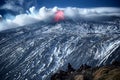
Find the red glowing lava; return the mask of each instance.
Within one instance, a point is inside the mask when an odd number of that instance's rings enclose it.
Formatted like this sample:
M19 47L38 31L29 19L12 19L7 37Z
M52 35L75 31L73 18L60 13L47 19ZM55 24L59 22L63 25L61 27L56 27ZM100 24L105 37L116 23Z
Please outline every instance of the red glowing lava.
M61 20L64 20L64 12L62 10L58 10L55 14L54 20L57 22Z

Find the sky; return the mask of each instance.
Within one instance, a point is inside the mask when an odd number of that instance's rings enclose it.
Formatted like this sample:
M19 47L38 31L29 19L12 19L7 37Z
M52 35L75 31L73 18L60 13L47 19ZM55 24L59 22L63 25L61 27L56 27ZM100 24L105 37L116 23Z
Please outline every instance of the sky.
M66 17L73 18L81 18L81 16L84 16L86 18L92 18L97 16L101 17L99 16L120 16L120 0L0 0L0 31L7 29L13 28L26 25L40 21L49 21L51 17L53 18L55 14L58 9L63 9L65 18Z
M40 2L42 7L43 6L52 7L57 5L59 7L65 7L69 6L74 7L82 7L86 8L91 7L120 7L120 0L41 0Z
M17 14L21 13L25 13L27 9L28 10L30 7L34 6L38 8L39 8L44 6L48 8L53 8L55 6L63 8L66 7L75 7L84 8L103 7L120 7L120 0L0 0L0 14L3 15L7 13L10 13L14 15ZM15 9L11 9L14 7L15 7Z

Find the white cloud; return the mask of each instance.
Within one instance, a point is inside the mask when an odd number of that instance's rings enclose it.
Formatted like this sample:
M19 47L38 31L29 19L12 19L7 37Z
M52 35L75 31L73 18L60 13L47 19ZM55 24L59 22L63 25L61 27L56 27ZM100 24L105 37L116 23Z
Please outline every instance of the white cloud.
M9 10L13 9L13 6L9 3L5 4L0 8L3 9L9 9Z
M8 10L19 13L25 12L24 11L23 7L16 4L17 3L19 3L21 6L23 4L23 0L19 1L21 0L14 1L16 0L5 0L6 3L0 7L0 9Z
M65 13L66 16L73 17L83 17L81 16L85 17L96 16L103 16L103 15L107 16L110 15L108 16L113 15L120 16L119 12L120 14L120 8L104 7L94 8L73 8L69 7L64 9Z
M0 15L0 18L2 18L2 15Z
M26 14L22 14L16 15L14 19L7 19L0 22L0 31L3 30L17 27L22 26L29 24L30 24L40 21L46 21L44 22L50 21L54 21L54 16L56 11L59 10L63 10L64 12L65 19L66 18L73 18L71 19L78 18L93 18L97 16L112 16L110 15L116 16L120 16L120 9L118 8L111 8L113 7L109 8L105 7L95 8L77 8L73 7L61 8L53 7L55 8L48 8L44 7L40 8L37 12L35 9L35 7L31 7L27 12ZM9 6L8 4L7 7L11 8L10 4Z

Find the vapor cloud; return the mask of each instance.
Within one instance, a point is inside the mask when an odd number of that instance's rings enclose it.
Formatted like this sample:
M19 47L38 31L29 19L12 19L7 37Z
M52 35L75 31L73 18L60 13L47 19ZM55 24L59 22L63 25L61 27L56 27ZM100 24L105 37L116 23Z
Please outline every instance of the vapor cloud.
M77 8L73 7L61 8L56 7L52 8L48 8L44 7L40 8L38 11L34 8L36 7L31 7L25 14L21 14L14 16L14 19L8 19L8 18L4 20L0 21L0 31L12 28L14 28L30 24L35 23L39 21L43 21L47 22L50 21L54 21L54 16L56 11L59 10L63 10L65 18L73 19L76 18L91 18L103 16L120 16L120 9L118 8L107 7L91 8ZM10 8L13 8L9 6L11 5L6 5Z
M12 12L20 13L24 11L24 9L20 6L16 5L14 1L6 1L6 3L0 7L0 9L14 11ZM21 1L18 2L21 4Z

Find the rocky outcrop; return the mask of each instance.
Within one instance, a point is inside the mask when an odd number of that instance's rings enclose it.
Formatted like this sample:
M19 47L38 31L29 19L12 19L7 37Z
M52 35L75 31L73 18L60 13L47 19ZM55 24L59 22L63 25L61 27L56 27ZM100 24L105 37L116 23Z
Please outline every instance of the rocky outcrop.
M84 80L84 76L79 74L80 75L75 75L74 78L74 80Z
M92 80L120 80L120 67L114 66L107 66L99 68L96 72L95 70L95 73L92 75L94 75L94 79Z
M118 62L114 62L110 65L103 66L101 67L97 67L93 68L85 64L86 65L80 65L82 66L78 69L76 70L69 64L71 63L68 63L68 67L67 71L64 71L60 70L57 74L56 72L53 76L52 74L51 80L120 80L120 63Z

